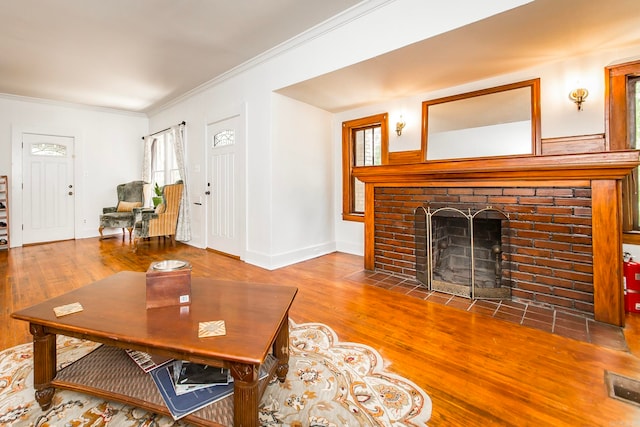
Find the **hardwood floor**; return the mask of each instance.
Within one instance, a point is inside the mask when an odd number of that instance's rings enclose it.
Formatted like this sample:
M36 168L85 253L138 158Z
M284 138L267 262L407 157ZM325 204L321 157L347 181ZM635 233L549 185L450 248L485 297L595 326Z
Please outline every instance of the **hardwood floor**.
M191 262L194 276L298 286L299 291L290 313L295 322L320 322L331 326L343 341L353 341L367 344L377 349L385 359L387 369L412 380L429 394L434 405L430 426L640 426L640 407L609 398L605 383L605 370L640 380L640 321L637 315L627 315L626 337L629 351L616 350L526 327L486 315L432 302L354 280L363 269L363 257L335 253L273 271L269 271L211 252L180 244L173 246L158 240L143 243L135 254L128 243L117 238L69 241L0 251L0 300L2 304L0 328L0 349L31 341L26 323L9 318L11 312L84 285L123 270L146 271L151 262L164 259L182 259Z

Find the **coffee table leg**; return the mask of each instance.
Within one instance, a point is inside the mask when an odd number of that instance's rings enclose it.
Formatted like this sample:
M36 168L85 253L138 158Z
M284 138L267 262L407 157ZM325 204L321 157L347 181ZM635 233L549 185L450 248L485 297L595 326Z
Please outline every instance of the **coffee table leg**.
M278 332L273 347L274 356L278 359L278 365L276 369L276 374L279 381L284 382L288 373L289 367L288 363L289 359L289 326L288 317L286 317Z
M234 427L256 427L259 425L258 420L258 406L259 402L258 389L259 382L258 380L259 366L247 364L236 363L231 365L230 371L234 379Z
M54 378L56 374L56 334L46 333L43 326L34 324L30 324L30 331L33 336L33 343L34 381L35 397L42 410L47 410L51 405L55 389L52 387L51 382Z

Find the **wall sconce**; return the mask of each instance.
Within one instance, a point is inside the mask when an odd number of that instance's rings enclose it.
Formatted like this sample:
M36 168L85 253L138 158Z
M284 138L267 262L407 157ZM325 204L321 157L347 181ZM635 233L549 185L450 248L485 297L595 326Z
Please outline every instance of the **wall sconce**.
M588 90L584 88L577 88L569 93L569 99L576 103L578 111L582 111L582 104L586 99L588 95Z
M401 115L399 120L396 124L396 132L398 136L401 136L403 128L405 127L406 123L403 119Z

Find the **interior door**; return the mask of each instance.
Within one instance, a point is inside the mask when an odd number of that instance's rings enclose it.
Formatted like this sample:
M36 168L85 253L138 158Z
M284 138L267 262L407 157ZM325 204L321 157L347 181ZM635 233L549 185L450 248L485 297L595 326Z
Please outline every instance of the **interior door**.
M238 216L238 202L240 177L237 171L238 161L237 156L239 116L207 125L208 180L207 187L207 247L217 251L236 256L240 256L240 240L239 225L241 220Z
M22 137L23 181L23 244L74 239L74 196L75 192L73 170L74 137L28 133L23 133Z

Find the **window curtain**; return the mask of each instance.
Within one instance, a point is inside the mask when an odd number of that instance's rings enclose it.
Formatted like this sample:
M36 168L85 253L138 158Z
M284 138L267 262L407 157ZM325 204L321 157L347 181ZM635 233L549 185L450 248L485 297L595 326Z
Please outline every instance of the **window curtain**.
M146 203L151 203L151 192L153 191L151 185L151 173L153 151L152 152L153 145L157 139L151 136L144 137L143 160L142 177L142 181L148 184L144 185L149 188L145 193L145 199Z
M185 161L185 149L184 136L185 124L180 124L170 129L170 134L172 138L175 155L179 171L180 177L184 184L182 198L180 206L178 221L175 238L179 241L187 241L191 240L191 227L189 203L187 173Z

